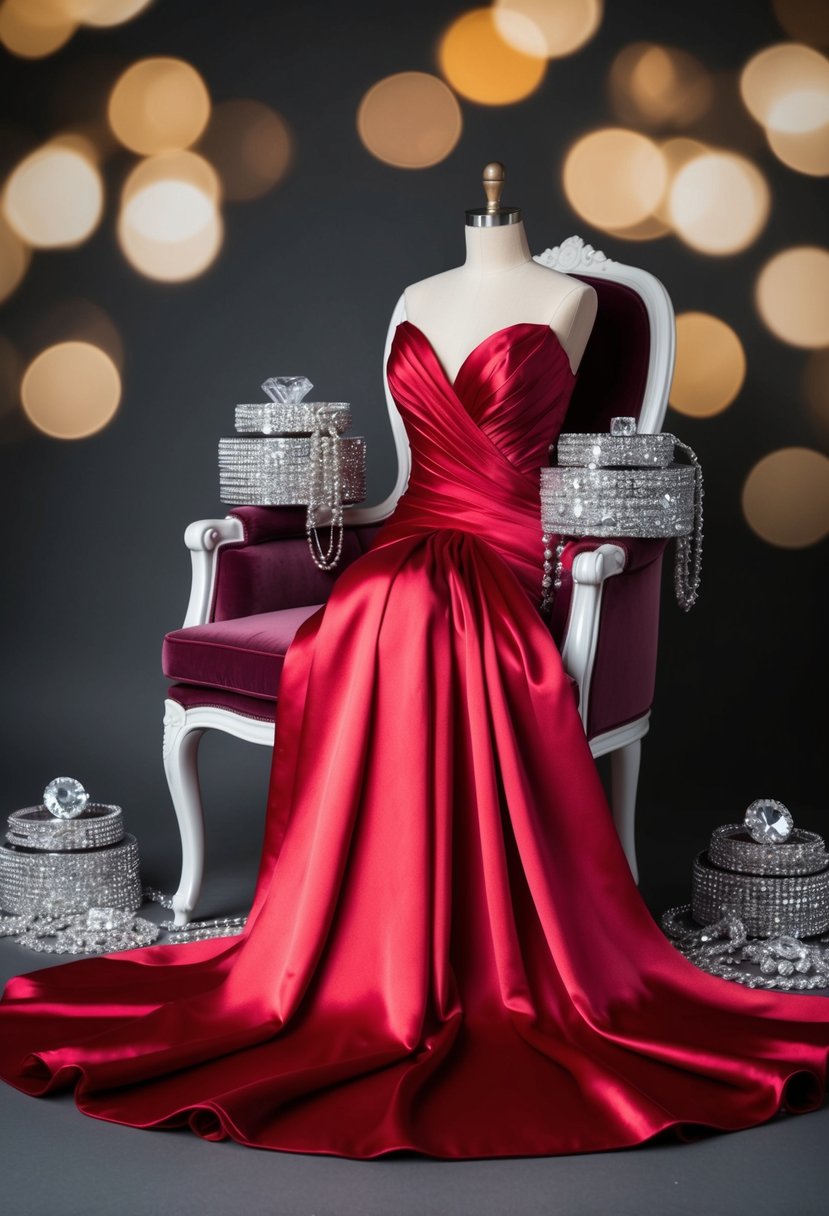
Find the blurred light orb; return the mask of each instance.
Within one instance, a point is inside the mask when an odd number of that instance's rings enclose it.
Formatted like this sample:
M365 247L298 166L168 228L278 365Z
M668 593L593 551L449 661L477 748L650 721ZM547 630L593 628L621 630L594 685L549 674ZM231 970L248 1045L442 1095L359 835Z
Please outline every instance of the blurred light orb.
M809 349L829 346L829 250L812 246L801 246L785 250L770 259L760 272L755 289L755 301L758 311L764 322L775 336L792 346Z
M829 533L829 458L815 450L803 447L788 447L771 453L759 461L749 473L742 490L742 508L746 521L756 534L769 543L782 548L802 548L818 543Z
M4 0L0 9L0 40L7 50L22 58L39 58L49 55L64 45L76 30L78 24L67 12L63 0Z
M287 174L293 155L293 142L289 128L283 117L264 103L253 100L239 99L220 103L213 108L209 124L199 144L199 149L215 167L221 179L223 196L232 201L252 200L260 197L275 186Z
M743 69L740 79L740 90L745 105L756 120L765 127L790 132L814 130L826 121L824 105L814 105L814 97L829 97L829 60L817 50L799 43L780 43L767 48L752 57Z
M188 184L217 205L222 197L221 183L213 165L198 153L186 150L161 154L141 160L128 176L122 189L121 203L123 207L127 206L134 196L159 183L166 182L178 182Z
M87 25L97 27L108 27L117 25L132 19L148 7L152 0L55 0L71 15L77 20Z
M713 83L704 65L689 53L679 48L644 42L635 42L624 48L615 58L611 66L609 80L611 97L617 113L628 122L643 122L653 126L666 125L685 126L697 120L709 110L713 99Z
M30 253L28 247L0 214L0 303L13 293L24 277L30 261Z
M672 408L687 416L705 418L721 413L733 402L745 381L746 359L742 343L733 329L718 317L708 313L693 311L678 315L676 319L677 355L669 402Z
M111 420L117 409L121 398L121 383L119 373L112 360L99 348L87 342L70 341L49 347L35 358L24 373L21 388L23 407L30 421L42 432L59 439L80 439L98 432Z
M210 114L210 99L208 91L200 75L190 64L176 58L153 58L140 61L129 68L120 76L110 95L108 114L111 127L120 142L133 151L145 155L186 148L198 139L206 127Z
M780 161L788 167L798 172L812 176L829 176L829 120L822 125L810 130L791 133L771 128L766 128L766 138L771 149Z
M373 85L362 98L357 113L357 132L366 149L379 160L399 168L416 169L430 167L445 159L456 146L462 132L462 115L456 97L444 82L435 76L417 71L408 71L384 78Z
M210 224L215 213L215 208L211 199L196 187L186 182L168 180L156 182L135 193L123 210L122 218L125 225L129 227L138 235L154 241L174 243L188 240Z
M8 221L22 239L35 247L47 248L76 245L88 237L97 226L103 210L104 195L102 179L96 167L89 159L74 148L55 142L44 146L28 156L14 169L7 182L2 201L3 210Z
M772 0L772 5L778 21L791 38L817 46L829 44L829 7L824 0Z
M510 46L526 54L536 56L541 54L549 58L563 57L581 48L596 34L603 17L603 0L495 0L493 15L498 34ZM525 20L515 20L516 16Z
M523 100L536 90L544 77L547 65L546 48L540 29L522 13L504 11L500 18L502 26L505 21L515 30L523 30L522 38L535 40L536 52L529 54L516 48L505 40L497 25L492 7L470 9L455 19L441 37L438 48L438 62L441 71L451 87L463 97L483 105L503 105Z
M677 172L671 185L668 200L668 211L672 225L680 238L692 248L707 254L723 255L736 253L751 244L766 223L770 208L770 192L763 176L749 160L735 153L711 151L691 160Z
M595 226L606 229L620 229L639 224L651 215L665 192L668 179L666 162L659 149L651 139L635 131L619 127L599 129L582 137L571 147L565 158L563 170L563 188L570 204L581 217Z

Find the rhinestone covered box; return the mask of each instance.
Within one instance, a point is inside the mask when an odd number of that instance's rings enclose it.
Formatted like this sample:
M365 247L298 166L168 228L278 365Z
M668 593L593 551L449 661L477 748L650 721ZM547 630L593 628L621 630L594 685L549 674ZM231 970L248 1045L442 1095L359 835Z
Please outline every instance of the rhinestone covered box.
M124 832L121 808L90 802L76 818L55 819L44 806L25 808L9 815L5 842L0 843L0 909L16 914L60 915L102 906L134 912L143 904L136 837Z
M220 497L224 503L273 506L300 505L332 509L362 501L366 494L366 446L364 437L342 437L353 421L348 402L308 402L301 399L313 386L307 378L282 376L268 378L262 387L272 400L262 403L235 406L235 436L219 440Z
M819 935L829 930L829 858L822 838L815 833L794 829L784 842L771 844L754 841L744 825L727 824L714 830L707 849L695 857L692 879L692 918L699 924L707 925L720 919L726 912L734 909L751 937L766 937L782 934L804 937Z

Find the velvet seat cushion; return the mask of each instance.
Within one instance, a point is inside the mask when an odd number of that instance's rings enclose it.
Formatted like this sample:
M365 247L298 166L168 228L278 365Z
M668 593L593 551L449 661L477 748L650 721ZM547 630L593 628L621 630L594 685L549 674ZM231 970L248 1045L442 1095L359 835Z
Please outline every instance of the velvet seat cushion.
M223 689L245 696L271 701L276 699L285 654L299 626L322 605L313 604L179 629L165 635L162 652L162 668L167 678L184 684Z

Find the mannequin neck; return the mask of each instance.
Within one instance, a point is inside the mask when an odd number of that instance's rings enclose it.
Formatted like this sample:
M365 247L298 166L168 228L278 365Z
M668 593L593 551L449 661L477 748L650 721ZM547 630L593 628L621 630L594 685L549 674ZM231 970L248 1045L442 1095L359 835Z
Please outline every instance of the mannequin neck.
M489 228L480 228L469 226L465 228L466 251L465 270L478 275L500 274L528 264L532 259L523 221L517 223Z

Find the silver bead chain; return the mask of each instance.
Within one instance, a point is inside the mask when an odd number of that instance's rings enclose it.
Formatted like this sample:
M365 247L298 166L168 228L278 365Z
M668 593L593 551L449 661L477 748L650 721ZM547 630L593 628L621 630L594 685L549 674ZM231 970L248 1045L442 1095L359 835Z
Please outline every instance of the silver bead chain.
M306 534L312 559L321 570L329 571L335 568L340 560L344 536L344 514L342 500L342 467L340 437L333 416L325 423L326 406L322 405L317 410L318 422L310 437L310 481L306 523ZM328 510L330 514L328 544L324 551L318 530L317 513L321 510Z
M675 439L675 445L687 454L695 470L694 515L694 525L692 534L677 538L674 574L675 592L678 605L685 611L690 610L697 600L701 578L702 549L703 541L703 501L704 493L702 469L696 454L687 444Z
M0 937L14 937L18 944L37 952L55 954L91 954L112 953L147 946L157 942L162 932L167 931L164 943L178 945L193 941L239 935L247 922L247 916L219 917L191 922L179 927L172 921L153 922L122 909L107 907L93 907L79 912L54 914L45 908L40 912L15 915L0 915ZM143 898L171 910L173 906L172 898L152 887L144 887Z
M542 532L543 555L542 576L542 596L540 604L540 610L543 615L549 617L551 613L554 596L562 584L563 560L563 553L568 540L562 536L557 539L554 548L551 547L553 540L553 535L547 532Z
M661 918L661 928L688 960L711 974L740 983L751 988L803 991L829 987L829 949L821 949L821 945L786 935L749 941L745 927L736 910L726 911L720 920L707 926L691 928L681 922L690 915L691 905L685 904L668 909ZM749 962L759 966L759 973L738 969L741 962ZM822 936L818 942L829 942L829 936Z

